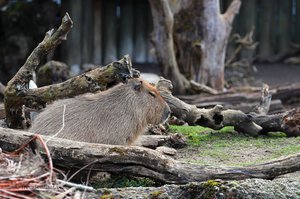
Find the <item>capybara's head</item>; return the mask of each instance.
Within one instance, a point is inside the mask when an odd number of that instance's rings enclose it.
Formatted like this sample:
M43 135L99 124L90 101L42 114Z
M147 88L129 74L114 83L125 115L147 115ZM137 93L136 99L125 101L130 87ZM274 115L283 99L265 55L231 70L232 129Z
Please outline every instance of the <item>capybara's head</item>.
M171 112L169 106L161 96L157 89L146 81L139 78L140 79L133 79L129 80L128 84L132 89L132 91L136 97L134 98L134 102L133 106L137 109L137 111L146 116L146 122L149 124L157 124L165 122L169 117Z

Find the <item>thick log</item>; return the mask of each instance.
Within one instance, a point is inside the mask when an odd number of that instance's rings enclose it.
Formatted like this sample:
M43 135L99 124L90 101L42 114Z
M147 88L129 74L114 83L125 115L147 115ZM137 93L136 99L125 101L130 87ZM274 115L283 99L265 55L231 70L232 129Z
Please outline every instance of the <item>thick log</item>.
M236 180L251 178L273 179L277 176L300 170L300 154L297 154L262 164L245 167L239 167L235 168L223 167L205 166L180 162L163 155L159 152L149 149L133 146L126 146L106 145L78 142L57 138L53 138L47 142L55 167L72 168L81 168L86 165L94 163L92 169L105 172L128 175L149 177L153 179L167 183L181 184L191 182L199 182L211 179ZM4 128L0 128L0 145L3 151L13 151L26 142L33 134L29 132L20 131ZM47 141L50 137L42 136Z
M165 100L169 105L173 115L179 119L183 120L190 125L198 125L208 127L217 130L226 126L234 126L236 131L248 134L254 136L264 132L275 131L285 132L289 136L295 136L300 135L299 121L300 115L300 109L294 110L288 112L275 115L262 115L253 113L249 114L246 114L239 110L224 109L224 107L220 105L216 105L216 106L210 109L200 109L193 105L188 104L173 96L171 92L172 87L172 83L168 80L162 78L158 83L157 87L160 93ZM287 122L287 118L292 122Z
M180 134L173 134L171 135L144 135L140 136L136 142L133 144L136 146L141 146L154 149L158 147L166 145L170 146L174 148L182 148L186 146L187 144L187 140Z

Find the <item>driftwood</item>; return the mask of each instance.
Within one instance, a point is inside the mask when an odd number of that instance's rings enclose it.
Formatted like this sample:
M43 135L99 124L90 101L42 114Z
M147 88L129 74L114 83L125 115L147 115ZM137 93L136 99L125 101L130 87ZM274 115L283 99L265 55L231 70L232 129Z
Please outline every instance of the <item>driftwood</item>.
M126 146L106 145L86 143L57 138L53 138L47 142L53 162L56 167L61 167L66 169L75 168L81 168L87 165L93 165L92 169L105 172L128 175L149 177L158 181L169 183L181 184L191 182L199 182L211 179L236 180L251 178L273 179L277 176L300 170L300 154L297 154L263 164L244 167L235 167L237 168L205 166L183 163L163 155L156 151L149 149L134 146L130 147ZM12 151L28 141L28 139L34 134L27 132L10 129L0 128L0 145L3 151ZM42 136L47 141L50 137Z
M273 115L263 115L254 113L246 114L241 111L237 110L225 109L221 105L217 105L210 109L200 109L195 106L188 104L173 96L171 92L172 87L172 83L168 80L162 78L158 83L157 87L160 93L165 100L169 105L171 109L173 115L180 119L185 121L190 125L198 125L202 126L209 127L216 130L220 129L226 126L234 126L236 131L245 133L254 136L260 134L258 133L273 131L280 131L285 133L289 136L295 136L300 135L300 130L299 126L300 114L299 115L300 110L293 110L285 113ZM290 122L287 122L287 117ZM269 103L265 104L268 105Z
M135 141L134 145L139 146L141 146L154 149L161 146L167 145L172 147L173 148L182 148L186 146L187 146L187 140L180 134L179 134L175 133L177 134L165 135L144 135L140 136L136 142Z
M11 128L25 128L30 125L29 114L26 113L24 106L29 108L40 109L45 106L46 103L60 98L71 97L88 92L94 92L98 90L104 90L113 85L121 81L125 81L134 76L139 76L139 72L133 69L132 68L129 56L125 56L119 61L114 62L104 67L98 68L78 76L72 78L64 82L34 89L29 89L29 83L32 78L32 74L39 64L42 57L53 49L64 40L66 40L67 35L73 25L72 21L67 12L62 21L61 25L55 33L53 29L47 32L43 40L33 51L24 64L9 82L6 88L4 101L6 113L6 123Z

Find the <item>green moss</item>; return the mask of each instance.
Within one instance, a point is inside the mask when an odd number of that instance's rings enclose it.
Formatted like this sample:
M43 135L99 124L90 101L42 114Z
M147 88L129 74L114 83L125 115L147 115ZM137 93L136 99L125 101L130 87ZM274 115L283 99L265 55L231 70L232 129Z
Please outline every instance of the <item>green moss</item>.
M109 148L109 153L117 153L121 155L123 155L127 154L127 150L124 150L118 147L114 147L110 149Z
M149 194L151 195L149 195L151 199L157 199L163 192L159 190L160 191L155 191L151 193Z
M170 128L170 132L176 133L180 133L186 136L188 140L189 145L193 146L197 146L201 145L203 141L215 140L219 139L220 134L224 134L225 137L227 133L230 133L234 131L234 128L232 127L225 127L217 131L210 128L198 126L179 126L171 125Z
M113 196L111 191L107 190L104 190L104 191L101 197L99 198L102 199L114 199L114 196Z
M114 188L133 187L144 187L157 186L161 186L161 183L156 182L149 178L141 177L122 176L118 175L112 175L111 178L107 179L108 180L95 182L91 185L95 188Z
M220 186L222 184L220 182L213 180L210 180L206 181L203 185L206 187Z
M114 196L111 194L105 194L101 196L100 199L114 199Z
M287 138L285 134L281 132L272 132L265 135L261 135L257 137L253 137L245 134L235 132L233 127L225 127L222 129L217 131L212 129L199 126L170 126L170 131L176 133L180 133L186 136L188 143L188 147L181 150L189 155L182 156L181 161L209 165L219 164L229 166L244 166L266 162L275 158L292 154L300 152L300 138Z

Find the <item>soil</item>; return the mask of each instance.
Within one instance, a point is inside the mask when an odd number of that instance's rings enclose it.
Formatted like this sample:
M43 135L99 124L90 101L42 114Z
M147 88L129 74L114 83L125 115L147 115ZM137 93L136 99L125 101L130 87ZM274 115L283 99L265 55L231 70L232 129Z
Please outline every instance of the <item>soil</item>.
M204 143L203 146L195 147L189 147L182 149L178 150L177 158L181 161L192 162L200 164L209 165L219 165L226 166L245 165L254 164L266 162L270 160L281 156L278 151L274 150L274 146L267 143L264 147L260 146L251 145L253 146L238 145L234 144L231 146L225 146L220 149L220 154L207 154L208 147L210 147L208 143ZM256 86L260 86L262 82L267 83L272 88L280 86L285 86L293 84L300 83L300 65L272 64L261 64L256 66L257 70L254 76L257 84ZM300 145L300 139L294 138L287 138L282 140L278 143L278 147L294 145ZM289 108L294 108L297 104L285 106ZM227 143L231 143L230 137Z
M284 86L296 83L300 83L300 65L277 64L276 64L260 64L256 66L257 69L257 73L255 73L255 78L274 87L280 86Z

